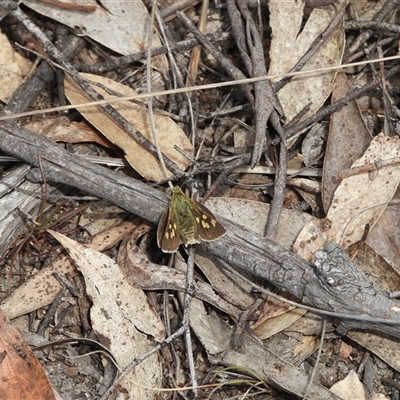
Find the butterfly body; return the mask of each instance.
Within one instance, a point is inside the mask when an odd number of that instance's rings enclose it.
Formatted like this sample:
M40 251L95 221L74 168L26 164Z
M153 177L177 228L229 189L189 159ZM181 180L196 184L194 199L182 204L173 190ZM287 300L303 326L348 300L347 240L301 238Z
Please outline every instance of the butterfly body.
M163 213L157 231L157 241L159 246L164 252L171 253L177 251L181 242L186 246L191 245L205 241L213 241L225 235L226 231L224 227L219 223L211 212L202 204L186 196L179 187L174 186L172 190L172 198L169 206Z

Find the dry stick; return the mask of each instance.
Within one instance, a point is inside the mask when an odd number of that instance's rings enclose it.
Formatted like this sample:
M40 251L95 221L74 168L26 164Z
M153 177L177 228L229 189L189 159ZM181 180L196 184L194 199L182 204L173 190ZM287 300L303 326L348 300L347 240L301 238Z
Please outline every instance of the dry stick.
M395 33L399 34L400 32L400 26L398 25L382 22L371 20L373 21L350 21L346 22L345 27L346 30L355 29L359 30L363 29L367 29L371 28L375 30L381 30Z
M333 19L327 28L321 35L321 37L315 40L309 50L296 64L291 70L290 72L295 72L301 70L303 67L321 47L343 19L343 13L339 12ZM267 236L276 234L280 213L276 214L275 208L272 207L275 200L275 194L271 204L271 208L268 218L267 228L265 234ZM275 188L274 194L275 193L281 194L281 199L276 200L283 202L285 185L281 183L284 178L286 181L286 171L281 171L281 167L277 172ZM291 78L283 79L274 86L274 90L277 91L285 85ZM287 149L284 155L281 148L279 167L282 163L281 159L287 161ZM286 129L286 135L288 135L288 131ZM277 179L279 175L282 179Z
M43 33L27 16L18 6L15 2L8 0L1 0L0 5L8 10L13 16L19 20L28 31L34 35L49 55L51 59L61 65L68 73L75 82L94 100L103 100L103 97L96 92L79 74L71 64L65 60L63 56L54 46ZM146 138L142 135L119 113L111 106L108 104L101 104L101 107L137 142L144 148L156 156L157 151L154 145ZM186 174L173 162L163 154L164 161L169 170L177 176L182 176Z
M268 215L267 223L265 231L265 236L271 240L275 240L277 235L278 227L279 222L283 206L284 199L285 195L286 184L287 168L288 154L286 144L280 143L279 159L279 163L276 171L274 187L274 194L271 203L270 207L270 211Z
M342 334L345 330L366 328L400 338L399 330L393 326L400 324L400 316L394 311L400 307L400 302L389 299L387 294L374 288L371 282L350 260L346 262L346 273L339 276L343 283L349 282L347 290L336 290L334 286L327 289L325 273L323 269L316 273L316 268L296 255L275 243L252 232L222 217L218 217L227 229L227 235L216 241L202 244L203 248L248 274L265 279L280 289L290 293L310 306L315 306L322 311L313 311L324 315L347 319L340 324ZM30 164L37 165L37 154L41 154L44 170L48 180L65 183L104 198L156 224L167 203L165 194L136 180L122 176L103 167L95 165L65 151L48 139L16 125L10 125L3 122L0 126L0 147L6 152L17 156ZM343 249L338 248L342 259L349 259ZM355 293L362 297L362 301L355 302ZM383 314L387 318L380 318ZM341 270L335 272L342 274Z
M146 353L135 359L129 364L121 374L113 383L102 396L101 399L105 399L124 378L128 373L149 356L153 354L172 342L183 334L185 334L186 344L189 357L192 361L189 364L193 387L197 386L194 367L193 354L191 343L189 324L189 315L190 303L193 292L193 267L190 274L189 262L188 264L187 275L187 288L185 298L184 310L185 310L181 328L167 338L161 343ZM154 142L156 146L158 156L164 172L165 177L167 178L167 172L161 155L159 151L158 141L152 110L152 98L149 96L148 101L149 116ZM147 92L151 94L151 51L149 45L149 49L147 61L147 77L146 82L147 88ZM152 14L152 21L149 27L149 42L151 42L151 30L154 24L153 21L155 9L153 5ZM192 389L194 393L197 394L196 390ZM169 183L172 188L172 184L169 181Z
M400 164L400 157L396 157L385 160L377 161L371 163L367 163L360 166L354 167L349 168L341 171L336 177L337 180L340 181L348 177L368 172L375 171L383 167L395 165Z
M266 129L269 118L281 138L279 164L274 187L274 194L268 219L265 233L268 238L274 240L276 236L278 224L282 209L286 184L287 156L287 151L285 141L285 135L281 126L278 112L283 116L283 111L275 93L272 88L271 83L268 80L254 83L254 94L255 98L254 109L256 124L256 135L254 148L251 163L251 168L253 168L259 160L266 146ZM228 0L227 5L235 38L248 72L252 77L263 76L267 74L263 49L259 33L246 4L239 2L240 11L237 9L236 4L233 0ZM263 298L258 298L249 309L244 312L236 326L236 331L233 337L237 345L237 339L244 327L248 317L263 302ZM226 179L228 170L222 174L222 178ZM246 48L250 49L251 58L246 52ZM246 23L246 30L243 25L242 16ZM245 40L245 36L247 39L247 47Z
M75 70L74 70L70 64L64 61L62 55L58 51L52 44L41 32L35 25L31 23L28 19L22 12L22 11L15 7L16 4L10 3L6 1L1 3L1 4L6 6L17 19L32 33L36 36L51 57L55 60L67 70L73 78L82 88L86 90L93 99L99 99L99 98L86 82L82 81ZM112 108L105 105L104 109L112 115L118 117L120 113L112 112ZM121 124L125 129L129 128L125 124L131 125L126 120L126 123ZM180 172L178 168L173 167L174 172ZM167 160L169 167L173 164ZM120 123L121 119L117 118ZM177 337L183 333L180 333ZM132 129L130 129L131 134Z
M287 152L284 133L280 123L280 118L278 114L283 115L283 111L275 93L269 81L263 81L254 83L255 102L254 108L256 123L256 138L251 163L252 169L260 158L266 146L266 129L268 120L271 119L272 124L277 131L281 140L280 147L280 153L278 169L275 179L274 194L266 227L265 236L272 240L275 240L278 224L282 210L286 183L287 159ZM265 60L263 49L257 28L247 7L247 3L241 2L238 3L241 15L244 20L246 25L244 30L241 18L240 19L237 11L235 2L232 0L228 0L228 12L232 13L235 22L232 23L234 35L248 69L248 71L253 77L267 75L264 58ZM242 315L236 327L234 338L236 340L244 327L249 315L264 302L264 296L260 296ZM245 51L244 36L246 38L251 57L251 63Z
M186 80L186 86L195 86L196 78L202 46L197 44L192 50ZM207 20L207 14L209 6L209 0L203 0L202 2L199 21L198 22L198 30L203 33ZM197 95L197 93L186 94L189 100L191 116L192 125L193 129L192 136L192 140L193 148L195 148L195 120L193 111L192 106L192 101L193 95ZM202 139L195 155L196 160L200 154L203 145L204 139Z
M136 62L146 59L148 50L144 50L130 55L119 57L113 60L103 62L90 65L82 64L74 64L74 66L78 71L85 72L97 73L111 71L120 68L126 67ZM188 51L198 44L197 38L191 38L175 43L169 43L152 49L152 55L155 56L166 54L172 51ZM224 33L219 35L213 34L205 35L210 42L216 42L228 39L229 34Z
M397 40L393 37L389 37L379 40L368 46L364 49L355 53L349 57L347 58L346 62L353 62L353 61L365 56L367 54L371 54L374 49L378 46L379 46L383 47L396 41ZM397 41L396 44L397 46Z
M22 83L13 94L7 105L3 108L3 113L8 114L12 114L26 110L32 103L46 85L50 83L54 77L54 71L47 63L42 62L33 74ZM83 40L73 35L69 35L63 42L58 44L68 59L72 58L80 49L84 44ZM38 208L40 209L44 206L42 194L38 194L36 195L25 191L17 187L13 187L13 189L23 192L29 196L34 196L42 198L40 203L35 200L33 204L38 203L31 210ZM32 233L31 231L20 243L12 256L11 265L12 265L19 251L29 239ZM1 246L5 248L9 248L9 244L5 240L1 242ZM56 197L60 198L62 196L55 196L46 194L46 198ZM21 165L18 169L22 170L27 167ZM3 178L2 184L7 185L7 183ZM37 188L41 188L40 183ZM54 185L55 189L59 185ZM36 160L40 160L38 156Z
M184 81L179 69L176 61L172 53L167 36L164 29L164 22L160 15L157 11L156 16L160 31L166 45L168 58L170 62L170 67L171 65L173 75L176 81L174 84L182 88L185 86ZM184 92L183 96L186 100L190 115L190 127L191 133L192 143L193 149L195 146L195 125L194 120L195 120L192 106L191 97L188 92ZM187 116L185 112L183 116ZM180 110L180 115L183 114Z
M165 5L162 10L161 12L161 16L164 20L169 17L173 15L176 11L184 9L189 7L193 7L199 3L200 3L200 0L175 0L175 1Z
M258 291L273 298L292 306L314 313L314 314L326 317L331 317L337 319L342 319L355 320L374 323L385 323L384 319L372 319L368 317L362 316L361 314L357 315L353 314L353 315L346 314L333 312L325 310L318 309L308 306L303 303L299 303L288 299L266 289L262 286L258 285L247 278L242 274L241 274L234 268L224 261L219 259L220 264L228 271L251 286L253 290ZM400 320L397 324L400 325ZM395 336L400 338L400 335Z
M149 118L150 126L154 144L156 149L156 153L160 163L165 179L168 179L169 175L167 171L166 167L161 150L159 145L157 131L155 125L154 118L152 97L147 97L147 105L149 114ZM151 49L152 35L152 31L154 24L154 14L157 5L153 4L151 15L151 20L149 24L148 35L148 49L146 71L146 83L147 93L151 94ZM168 183L172 190L173 185L169 180Z
M192 50L189 66L187 81L187 86L191 86L191 83L195 83L198 67L201 50L201 45L196 45ZM202 2L199 21L198 24L198 30L203 33L206 24L207 18L207 14L209 6L209 0L203 0Z
M240 14L234 0L227 0L228 12L232 20L231 24L236 42L240 51L249 74L253 77L266 76L265 58L261 41L258 30L250 13L245 2L239 2ZM250 167L254 168L263 153L266 146L266 133L267 123L271 116L275 114L271 121L284 143L284 135L280 125L278 113L281 115L285 114L269 81L263 81L254 83L254 110L256 130L256 135L254 149ZM251 57L247 54L246 48L248 47ZM242 17L245 22L245 27L242 19ZM269 157L267 160L270 163Z
M382 86L381 84L382 90L382 97L385 111L384 114L384 133L388 136L394 136L395 132L393 124L390 120L392 115L391 110L390 100L390 96L387 90L387 86L385 76L385 70L384 63L380 61L379 66L379 70L381 78ZM378 46L377 49L379 55L382 56L382 50L381 46Z
M308 386L305 393L302 400L306 400L310 393L312 389L312 385L315 379L315 376L317 371L317 367L319 363L321 357L324 340L326 331L326 320L324 317L323 321L323 325L321 335L321 340L318 352L316 362L315 360L315 365L312 372Z
M374 89L381 84L381 78L377 78L372 81L350 92L343 98L327 106L312 116L301 122L297 125L291 127L286 130L287 139L289 140L297 136L309 126L340 109L345 106L350 102L367 92ZM335 178L339 180L344 179L347 175L351 175L364 172L363 170L358 171L357 167L355 170L349 169L343 171ZM222 172L230 169L229 165L220 163L215 163L213 166L215 172ZM387 79L400 72L400 66L397 65L386 72L385 77ZM273 145L279 144L279 138L272 140ZM198 170L206 170L208 166L198 166ZM379 167L379 163L375 166L377 167L371 166L371 171Z
M177 12L176 14L180 20L184 23L187 28L210 54L216 59L229 76L235 80L246 80L245 75L226 58L220 51L216 50L214 46L210 42L203 34L201 34L188 18L181 12ZM251 91L251 85L247 84L241 84L240 86L250 103L254 105L254 98Z
M189 319L191 302L194 292L194 260L195 250L194 246L189 246L188 251L189 255L187 263L186 282L186 290L184 298L184 314L182 320L182 324L185 328L185 340L188 357L189 368L191 379L191 385L193 388L193 393L196 398L198 396L197 387L198 385L196 377L190 328L190 317ZM195 126L193 109L190 95L188 93L184 93L190 113L191 131L192 142L194 149L195 137ZM184 86L182 77L174 57L172 55L171 50L168 53L170 63L177 78L178 84L182 87ZM168 43L163 27L163 20L156 9L156 16L166 44Z
M262 115L262 124L258 124L259 129L263 128L263 137L265 138L266 121L270 118L273 126L277 131L283 141L285 135L280 124L278 113L273 106L271 111L268 105L265 109L262 103L273 92L269 85L265 85L257 86L257 82L255 86L258 90L257 95L259 95L254 102L254 98L251 93L248 93L249 88L247 84L244 89L249 100L253 105L255 102L256 111L256 115ZM272 235L276 231L284 196L284 185L286 174L286 162L287 156L283 156L283 151L281 151L281 159L279 165L280 172L279 176L280 180L277 184L269 220L268 225L268 234ZM210 53L217 59L220 64L226 71L231 76L236 79L242 79L244 76L242 72L231 64L219 51L217 51L182 13L176 13L181 20ZM257 62L252 68L257 69L261 65L262 46L256 45L251 49ZM254 26L250 34L249 31L249 41L251 35L258 35L257 29ZM254 160L254 152L253 154L253 162Z
M53 81L55 75L54 71L47 62L43 61L35 71L28 79L23 82L13 94L10 100L3 110L3 114L13 114L22 112L28 108L33 102L46 85ZM85 46L84 40L73 35L68 35L60 46L60 50L68 61L73 58L79 50Z
M215 246L217 244L211 244L211 247ZM10 150L11 153L13 153L13 150Z
M215 118L245 110L246 109L250 107L250 106L249 102L245 104L236 106L228 108L229 109L219 109L215 111L211 112L207 112L203 114L199 113L199 118L204 119L215 119Z
M256 123L256 139L251 164L252 169L264 150L266 141L265 132L268 119L270 119L272 124L277 131L282 141L281 147L285 147L284 142L285 135L280 124L278 112L284 113L268 80L254 83L255 98L250 94L247 98L254 104ZM247 24L246 34L237 8L233 0L228 0L228 10L232 16L232 26L235 27L234 34L245 63L249 72L253 74L253 77L266 75L266 71L262 46L258 35L258 31L248 9L241 3L241 11ZM277 174L277 181L267 227L267 234L272 237L276 232L284 197L286 170L286 161L287 157L282 148L279 166L280 173ZM177 13L178 16L204 46L218 61L232 77L240 79L243 75L241 71L231 65L220 52L216 51L211 44L206 41L203 35L201 35L184 15ZM245 50L246 45L243 40L246 35L251 54L251 59L247 54ZM247 94L248 87L245 88Z
M194 273L194 256L195 250L193 246L190 246L188 250L189 254L187 265L186 287L186 291L184 299L184 315L182 321L182 327L184 327L185 340L187 352L189 368L191 380L191 386L193 389L194 396L197 397L197 385L196 372L194 364L193 350L190 330L189 319L191 300L194 293L194 285L193 281ZM151 21L149 25L148 38L147 74L146 79L147 93L151 94L151 45L152 31L154 24L154 17L157 10L157 6L156 2L153 2L151 17ZM150 123L154 142L157 149L157 155L161 164L165 178L168 179L168 175L159 146L153 113L152 102L152 96L147 99ZM172 190L172 184L169 180L169 185Z
M376 78L371 82L346 94L346 96L336 102L331 104L315 114L293 127L289 128L286 132L287 136L287 140L289 140L297 135L297 132L301 131L307 127L338 110L346 105L351 101L355 99L370 90L381 84L381 78ZM385 74L385 78L387 79L400 71L400 66L396 64L396 66L392 68Z
M194 269L195 247L191 244L188 249L188 255L186 277L186 292L184 298L184 312L182 320L182 324L185 328L185 341L187 349L189 367L191 379L191 384L193 393L196 398L198 393L197 389L198 383L197 384L196 373L194 363L193 351L190 327L190 314L192 299L194 296L195 291L194 282Z
M202 90L213 89L216 87L222 87L247 84L263 80L284 77L291 75L301 76L314 74L316 72L324 72L336 70L340 68L347 68L364 65L381 61L380 59L375 59L373 60L363 61L346 64L342 66L334 66L326 67L311 71L301 71L289 74L278 74L270 76L251 78L246 78L242 80L229 81L210 84L206 84L192 87L179 88L175 89L152 92L151 96L154 97L179 93L197 91ZM124 100L136 100L145 98L150 96L147 93L129 96L125 96L121 98L112 98L105 100L101 100L91 101L79 104L57 107L53 107L45 109L25 112L17 114L13 116L0 116L0 121L9 120L15 117L29 116L72 109L76 109L93 105L110 104ZM400 55L385 57L384 61L396 60L400 59ZM55 64L55 63L49 60L49 62Z
M172 343L176 339L185 333L185 327L183 326L173 334L147 352L136 358L130 363L118 378L114 381L112 386L101 396L100 400L105 400L112 392L113 388L117 386L124 378L127 373L133 369L143 361L149 357L153 354L159 351L164 347Z
M365 385L367 394L367 399L369 400L373 400L377 397L375 397L374 386L374 375L372 369L372 358L368 357L365 362L364 375L363 384ZM391 397L394 398L396 397Z
M36 333L41 336L44 336L45 330L51 322L59 306L64 299L65 296L67 295L68 291L64 286L58 293L54 299L50 306L47 310L45 316L41 322L38 328Z
M266 124L269 118L281 138L279 162L275 179L274 194L271 204L271 208L268 217L265 236L272 240L275 240L279 221L283 205L286 184L287 158L287 152L285 140L285 134L281 126L278 113L283 115L283 111L269 81L259 82L254 84L255 92L255 106L256 124L260 129L256 134L256 140L251 163L251 167L253 168L264 150L264 148L255 148L258 146L265 143L265 134ZM242 2L239 3L240 10L248 25L246 32L248 46L250 49L254 76L261 76L267 73L265 66L263 48L259 37L258 32L247 6ZM274 107L270 110L270 105L263 106L267 103ZM260 135L261 133L264 138L260 141Z
M224 183L227 178L236 168L241 166L245 164L249 164L251 159L251 153L247 153L242 155L234 160L228 163L224 163L218 169L221 173L213 183L210 187L204 200L211 196L214 191L215 191L217 187ZM216 171L218 163L212 163L211 165L200 167L199 171L205 172L209 170Z
M349 46L346 52L344 59L347 60L348 56L354 53L361 45L361 44L366 42L370 36L375 33L370 29L364 31L356 38L353 41ZM399 5L398 0L387 0L385 4L382 6L381 10L372 17L372 21L381 21L394 11Z

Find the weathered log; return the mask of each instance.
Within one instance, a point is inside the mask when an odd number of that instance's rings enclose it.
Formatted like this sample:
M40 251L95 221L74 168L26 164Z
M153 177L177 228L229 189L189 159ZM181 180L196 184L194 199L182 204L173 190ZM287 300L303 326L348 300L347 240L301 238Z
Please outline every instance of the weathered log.
M399 337L400 333L395 325L400 322L400 317L396 310L400 310L400 302L389 298L387 294L375 287L337 245L327 244L325 255L319 254L317 266L312 265L279 245L248 230L224 218L219 218L227 230L227 235L214 242L202 244L203 248L242 271L265 279L277 287L294 295L304 304L332 312L352 314L359 319L342 321L340 325L340 332L344 333L350 329L369 329ZM40 156L45 175L48 181L63 183L80 189L98 197L106 199L123 208L156 224L168 202L166 194L143 183L94 164L66 151L50 140L19 126L2 122L0 126L0 149L36 167ZM365 317L389 319L393 322L372 323L367 320L360 320Z

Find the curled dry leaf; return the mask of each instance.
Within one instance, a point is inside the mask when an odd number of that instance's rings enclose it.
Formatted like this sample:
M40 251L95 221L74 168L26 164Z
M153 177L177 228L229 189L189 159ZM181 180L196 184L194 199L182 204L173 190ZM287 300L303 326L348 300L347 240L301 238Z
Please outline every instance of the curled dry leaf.
M0 400L20 400L31 399L52 400L55 398L52 388L40 363L32 353L31 349L25 342L18 330L9 322L1 309L0 310L0 389Z
M126 132L99 106L79 107L81 114L113 143L124 151L127 160L135 170L147 180L158 181L165 179L157 158L140 145ZM154 120L161 152L167 156L183 170L187 168L190 162L174 149L175 145L187 154L192 155L193 151L192 145L181 128L168 117L155 114ZM149 121L148 110L128 101L113 103L114 108L125 118L144 136L153 143ZM66 96L72 104L81 104L92 100L70 77L66 76L65 83ZM83 78L99 83L124 96L132 96L137 94L133 89L109 79L89 74L82 74ZM106 99L113 97L100 88L94 86L92 87Z
M143 354L152 348L153 342L144 332L152 336L158 341L162 341L165 336L164 328L158 316L151 307L143 291L134 287L127 283L115 262L101 253L80 244L59 233L50 232L65 248L85 278L87 292L93 303L91 310L91 320L94 331L113 354L121 369L126 368L134 358ZM153 399L155 394L151 388L156 388L161 386L162 371L156 353L141 363L125 377L121 384L132 398Z

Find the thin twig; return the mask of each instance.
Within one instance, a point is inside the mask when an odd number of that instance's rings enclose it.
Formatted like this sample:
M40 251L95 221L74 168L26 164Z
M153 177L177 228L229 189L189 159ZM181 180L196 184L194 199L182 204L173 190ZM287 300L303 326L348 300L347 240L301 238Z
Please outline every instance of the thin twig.
M0 121L41 114L52 113L58 111L62 111L95 105L110 104L126 100L137 100L149 97L166 96L173 94L211 89L218 87L222 87L247 84L268 79L275 79L290 76L308 76L315 75L316 72L320 73L332 71L342 68L349 68L373 63L382 61L381 59L372 59L374 60L361 61L338 66L333 66L321 68L314 70L299 71L292 73L285 73L253 78L247 78L230 81L221 82L190 87L177 88L168 90L155 91L150 94L144 93L118 98L114 98L91 101L83 103L59 107L53 107L45 109L16 113L11 115L0 115ZM400 59L400 55L394 55L396 56L385 57L383 61L399 60ZM393 70L391 74L398 72ZM393 76L387 74L386 77Z
M163 156L159 145L157 132L154 119L153 106L152 97L147 97L147 106L149 115L149 119L150 127L158 159L160 163L165 179L168 179L169 175L167 171ZM154 1L151 13L149 26L148 33L148 48L146 70L146 83L147 93L151 94L151 53L152 33L154 25L154 17L157 7ZM172 190L172 182L168 181L170 187Z
M186 291L184 305L184 313L182 321L182 325L185 330L185 340L191 380L191 387L193 387L193 393L196 398L197 394L197 385L196 372L194 364L193 349L191 338L190 327L189 323L190 305L194 290L194 247L190 245L189 250L189 257L187 265L186 286ZM151 53L152 31L154 24L154 18L157 13L157 3L153 2L151 14L151 21L149 25L148 42L147 73L146 80L147 92L151 94ZM168 175L159 145L153 114L152 103L152 99L150 96L147 100L150 121L153 138L157 151L157 155L161 164L165 178L167 179ZM168 182L172 191L173 186L170 180Z
M319 362L321 358L324 341L325 337L326 329L326 320L324 317L323 321L323 325L321 335L320 344L317 356L313 370L312 374L311 375L309 383L305 393L302 400L306 400L310 393L312 388L313 383L315 379L316 374L318 367Z
M138 61L146 59L148 50L145 50L140 52L125 56L120 57L112 60L90 65L84 64L74 64L74 66L78 71L82 72L97 73L106 72L126 67ZM171 51L188 51L198 44L197 38L190 38L180 42L167 44L152 49L152 57L165 54ZM211 42L215 42L225 40L229 37L230 34L224 33L220 35L205 35Z

